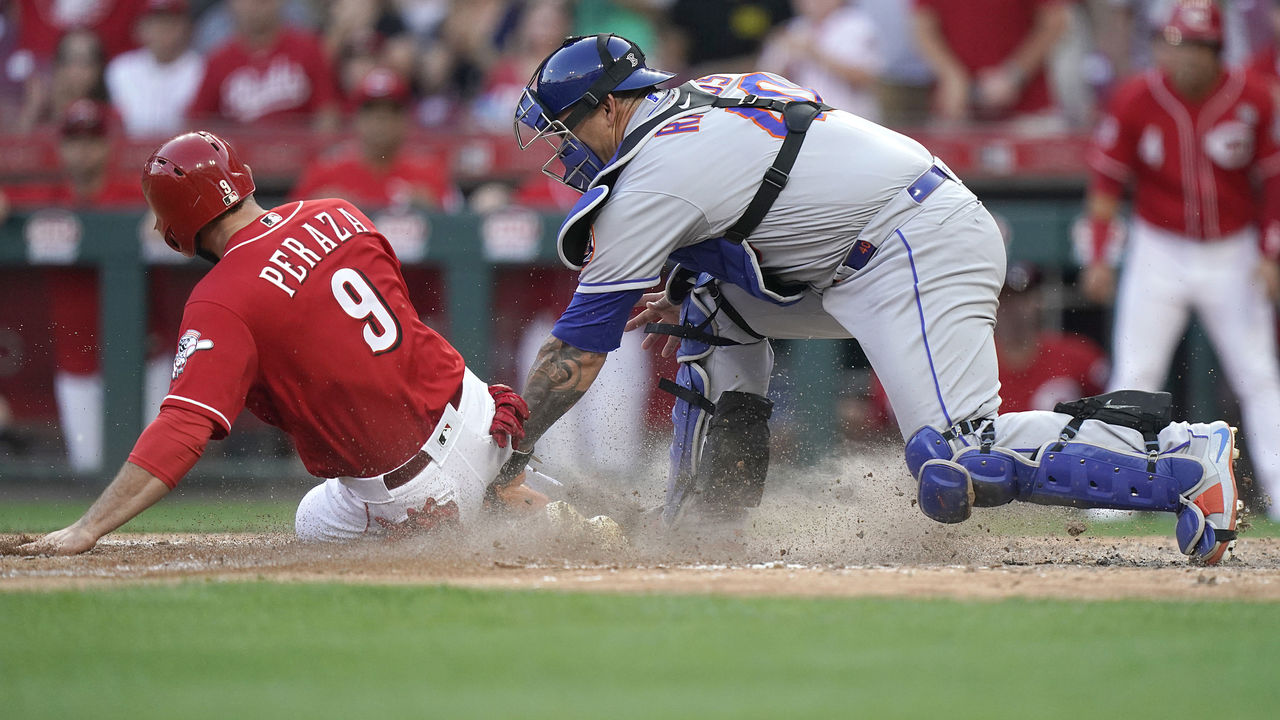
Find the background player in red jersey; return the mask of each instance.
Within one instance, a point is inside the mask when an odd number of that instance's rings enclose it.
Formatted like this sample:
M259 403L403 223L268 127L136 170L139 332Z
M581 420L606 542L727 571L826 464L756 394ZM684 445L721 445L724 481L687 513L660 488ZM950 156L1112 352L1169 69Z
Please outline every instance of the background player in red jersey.
M1207 0L1182 0L1164 29L1158 69L1134 78L1117 89L1108 115L1099 123L1089 161L1094 173L1086 201L1087 215L1076 228L1076 244L1085 266L1081 279L1081 290L1093 301L1108 301L1116 290L1114 265L1125 233L1118 219L1120 200L1126 187L1132 186L1134 216L1116 301L1111 387L1156 391L1163 385L1173 352L1194 309L1207 331L1239 401L1255 471L1272 497L1280 497L1280 372L1277 362L1273 301L1280 295L1280 161L1275 104L1270 90L1258 80L1225 68L1221 61L1222 23L1218 7ZM1280 519L1280 507L1272 506L1272 516Z
M308 493L298 509L296 531L303 540L342 540L378 532L384 527L460 518L466 524L480 513L488 484L523 436L524 401L506 385L487 386L467 369L459 353L421 321L410 303L395 254L367 217L343 200L297 201L266 211L255 202L253 177L228 144L209 132L180 135L161 146L143 168L143 189L167 244L187 256L199 255L216 263L188 298L168 397L110 486L77 522L23 547L27 553L80 553L167 494L197 461L209 440L225 437L243 407L289 434L309 472L329 479Z

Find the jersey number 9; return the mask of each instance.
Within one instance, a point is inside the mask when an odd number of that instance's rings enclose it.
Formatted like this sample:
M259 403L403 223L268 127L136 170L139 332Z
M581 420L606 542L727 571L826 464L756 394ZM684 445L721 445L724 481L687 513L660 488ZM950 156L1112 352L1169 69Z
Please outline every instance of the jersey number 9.
M363 274L353 268L340 268L332 274L331 285L333 295L344 312L352 318L364 321L363 338L376 356L395 349L400 341L401 329L396 318L382 297Z

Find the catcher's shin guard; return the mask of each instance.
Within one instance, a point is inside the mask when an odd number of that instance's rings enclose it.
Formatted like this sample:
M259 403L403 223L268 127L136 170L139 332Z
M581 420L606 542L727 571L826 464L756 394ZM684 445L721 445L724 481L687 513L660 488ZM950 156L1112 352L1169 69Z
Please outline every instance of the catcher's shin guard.
M675 385L680 391L674 392L676 399L672 411L673 437L670 449L670 467L662 519L669 525L673 523L687 496L691 494L698 469L709 418L714 406L706 397L708 381L704 368L695 362L682 362L678 371Z
M926 427L917 432L907 443L907 463L919 482L919 502L922 512L938 522L960 522L968 517L972 507L998 506L1017 500L1041 504L1093 508L1180 512L1186 503L1182 497L1193 490L1204 476L1204 467L1198 458L1168 453L1151 461L1149 454L1114 450L1085 443L1048 442L1037 454L1037 461L999 447L969 446L951 455L950 445L939 431ZM1194 527L1187 527L1187 537L1200 541ZM1188 518L1187 525L1200 525Z
M773 405L766 397L768 369L773 359L766 343L742 323L719 294L714 281L704 274L682 293L682 323L678 326L651 325L646 330L681 337L678 359L680 366L674 383L663 379L659 386L677 397L672 412L674 431L670 457L671 464L663 518L668 527L676 523L686 505L693 507L702 520L732 521L741 517L744 508L758 506L763 490L769 458L769 430L767 424ZM713 366L738 378L757 378L735 391L720 391L710 374ZM742 367L712 360L716 352L736 353L744 350L760 366Z

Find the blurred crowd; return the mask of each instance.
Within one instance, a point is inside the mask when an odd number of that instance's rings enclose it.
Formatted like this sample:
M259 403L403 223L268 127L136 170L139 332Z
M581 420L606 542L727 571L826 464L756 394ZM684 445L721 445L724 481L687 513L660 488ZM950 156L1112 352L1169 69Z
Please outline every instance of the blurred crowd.
M649 65L676 71L682 80L712 71L772 70L819 91L827 102L893 126L1014 121L1033 127L1087 125L1099 100L1118 79L1152 65L1150 39L1163 23L1174 0L0 0L0 123L12 133L54 125L76 99L108 102L125 133L134 137L173 135L194 122L266 125L303 123L320 132L336 131L367 98L361 83L376 68L396 76L411 123L425 127L507 129L515 99L540 60L570 35L610 31L634 39L649 54ZM1275 52L1270 0L1225 1L1226 61L1235 65Z
M35 132L161 139L194 126L210 127L234 139L241 130L333 136L332 150L303 170L291 195L340 192L356 203L378 206L406 204L451 210L462 200L445 161L417 151L405 139L416 132L507 131L518 95L542 58L570 35L609 31L631 38L647 50L650 65L676 71L680 80L711 72L768 70L817 90L827 102L896 128L998 126L1023 134L1087 128L1116 81L1152 65L1152 40L1175 0L0 0L0 124L10 135ZM1227 63L1253 63L1275 76L1275 0L1235 0L1225 3ZM575 199L567 189L531 175L525 183L484 189L475 196L481 211L512 199L539 209L564 209ZM44 199L60 191L25 188L18 195ZM0 173L9 186L25 180ZM94 204L93 192L72 196ZM483 183L468 182L468 196Z

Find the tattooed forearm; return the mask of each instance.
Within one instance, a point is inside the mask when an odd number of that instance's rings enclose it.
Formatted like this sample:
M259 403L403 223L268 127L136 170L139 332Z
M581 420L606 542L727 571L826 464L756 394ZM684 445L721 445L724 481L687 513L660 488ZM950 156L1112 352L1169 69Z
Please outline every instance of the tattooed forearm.
M580 350L551 336L541 347L522 394L531 409L531 417L524 423L525 437L520 444L526 448L532 448L541 435L573 406L595 380L606 358L606 354Z

